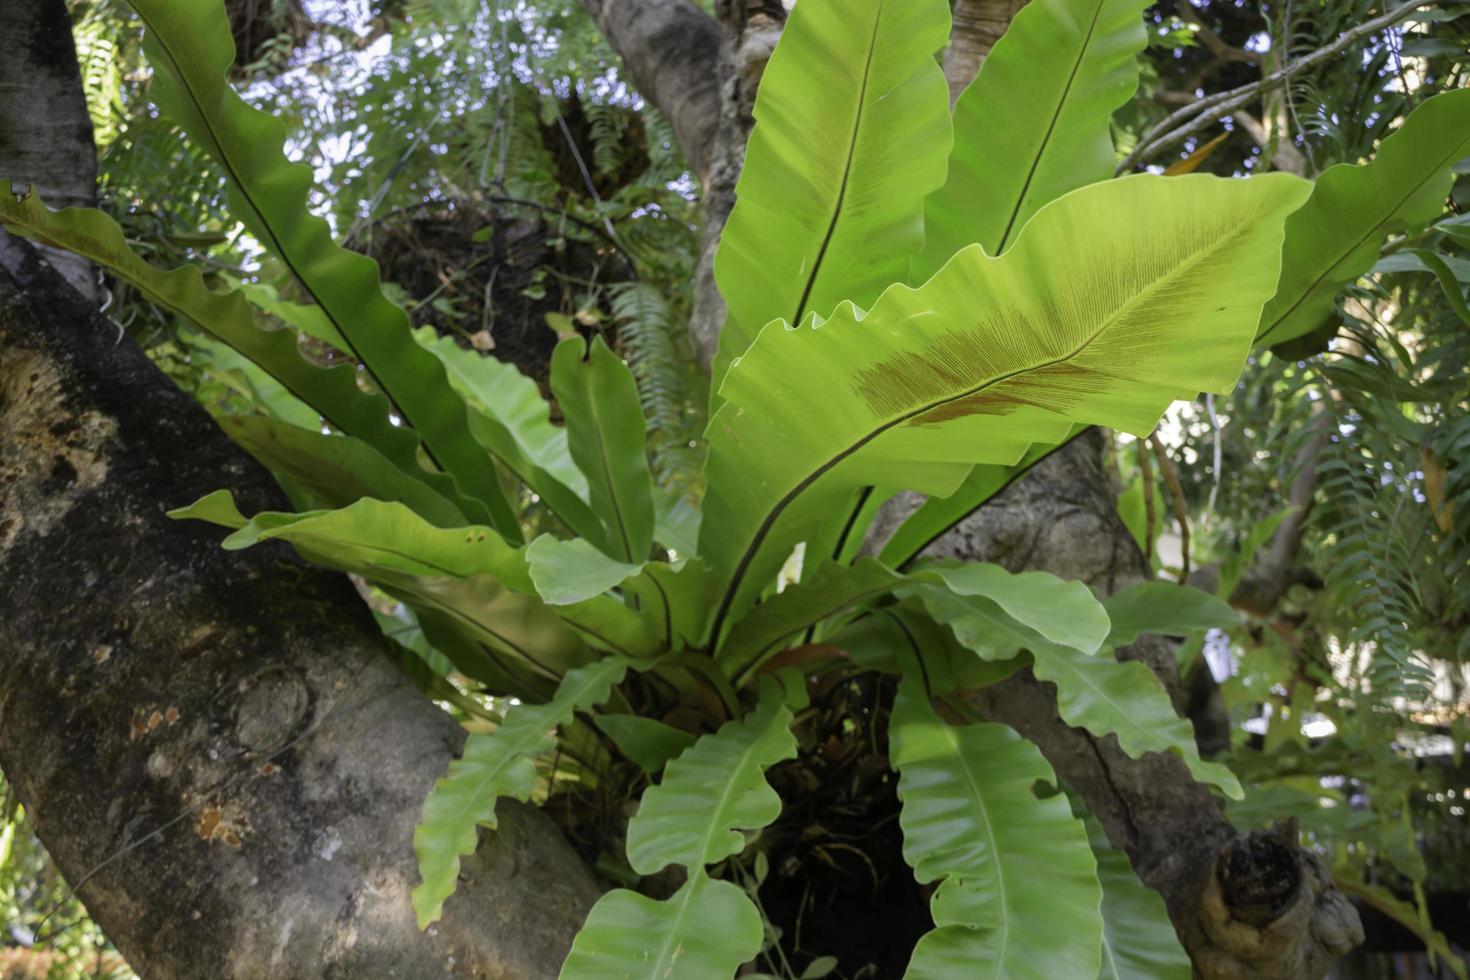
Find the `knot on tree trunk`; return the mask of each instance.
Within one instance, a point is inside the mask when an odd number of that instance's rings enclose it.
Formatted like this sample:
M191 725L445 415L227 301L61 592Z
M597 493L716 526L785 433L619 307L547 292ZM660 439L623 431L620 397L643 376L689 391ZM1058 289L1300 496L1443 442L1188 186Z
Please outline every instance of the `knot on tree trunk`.
M1298 846L1298 826L1293 819L1266 831L1254 831L1236 837L1221 848L1202 891L1196 927L1205 941L1193 944L1197 975L1208 980L1273 980L1322 975L1333 960L1364 941L1359 914L1336 887L1326 866L1317 855Z

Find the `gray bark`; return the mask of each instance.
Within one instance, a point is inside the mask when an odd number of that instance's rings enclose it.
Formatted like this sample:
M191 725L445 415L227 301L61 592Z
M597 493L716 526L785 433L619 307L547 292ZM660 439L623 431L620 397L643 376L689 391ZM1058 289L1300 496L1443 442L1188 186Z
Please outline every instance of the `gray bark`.
M668 119L687 161L702 184L706 183L711 163L710 154L719 113L719 64L722 40L717 23L687 0L580 0L612 47L623 57L633 86Z
M1011 20L1024 4L1026 0L954 0L951 11L954 24L950 44L945 54L944 69L950 90L952 104L978 73L985 57L1004 33Z
M163 512L220 487L233 488L246 510L285 508L279 490L135 346L122 341L26 245L0 240L0 582L0 763L58 867L135 969L148 978L553 977L597 890L587 870L545 816L523 805L502 802L499 830L485 834L442 921L425 935L417 930L408 895L418 879L411 835L424 798L463 740L458 726L402 678L365 606L344 577L308 566L286 548L220 551L218 528L167 519Z
M34 184L49 207L95 205L96 162L91 125L78 75L74 43L64 3L37 3L32 0L0 0L0 24L5 25L4 57L0 59L0 177ZM48 259L79 292L91 299L97 295L96 279L87 261L60 250L46 248Z

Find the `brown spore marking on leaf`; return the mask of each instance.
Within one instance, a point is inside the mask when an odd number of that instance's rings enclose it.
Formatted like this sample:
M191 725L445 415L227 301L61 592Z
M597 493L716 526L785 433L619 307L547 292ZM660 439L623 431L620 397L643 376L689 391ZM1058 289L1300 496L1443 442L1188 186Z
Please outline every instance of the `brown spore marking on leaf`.
M954 398L968 391L1016 372L1017 367L1044 363L1056 356L1057 341L1063 334L1063 316L1055 305L1047 304L1034 316L1011 311L998 311L969 328L946 330L931 339L918 351L900 351L859 371L853 389L878 418L888 418L911 411L917 406Z
M167 725L171 726L177 723L180 719L181 715L179 709L175 706L169 706L165 711L163 717Z

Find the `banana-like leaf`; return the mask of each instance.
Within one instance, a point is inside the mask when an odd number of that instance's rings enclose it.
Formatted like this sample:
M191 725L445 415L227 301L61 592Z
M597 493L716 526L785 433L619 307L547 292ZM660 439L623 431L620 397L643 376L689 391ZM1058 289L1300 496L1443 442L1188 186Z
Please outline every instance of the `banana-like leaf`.
M1085 829L1061 794L1038 800L1035 783L1056 783L1055 774L1035 747L1001 724L950 726L937 716L912 676L902 681L890 721L891 759L898 772L904 854L921 883L944 879L930 906L937 928L919 940L905 976L910 980L951 980L956 977L1092 977L1098 972L1102 937L1101 892Z
M228 550L244 549L264 540L278 538L330 558L335 565L357 571L381 568L413 575L460 577L487 574L522 592L534 593L523 549L512 547L490 528L473 526L450 529L435 527L402 503L363 499L343 508L295 514L261 511L243 525L222 518L223 499L230 499L228 509L238 515L228 491L216 491L194 504L167 512L169 517L200 519L238 528L222 544Z
M380 564L364 566L352 565L296 541L296 545L308 559L362 575L413 608L432 635L430 640L450 653L451 644L462 655L469 653L463 646L465 640L474 645L473 660L461 669L468 675L484 681L496 692L523 698L544 696L548 680L554 685L568 670L595 659L567 617L535 596L513 589L497 576L481 573L462 578L411 574ZM623 650L610 643L601 646L619 653ZM457 644L444 634L452 632L460 640ZM431 628L429 616L436 617ZM473 667L487 672L477 674Z
M537 784L534 758L554 748L553 729L570 721L575 711L602 704L625 675L629 664L620 658L608 658L568 673L549 702L538 705L517 705L507 711L504 722L494 732L470 734L461 758L451 763L447 775L438 781L424 804L423 815L413 837L422 883L413 889L412 900L421 929L440 917L444 901L453 893L461 856L475 851L478 825L496 826L495 806L501 796L527 801Z
M1112 848L1095 819L1087 818L1085 822L1097 865L1097 871L1102 890L1103 937L1101 969L1096 980L1190 980L1192 973L1191 961L1181 946L1160 894L1146 887L1139 879L1124 852Z
M453 387L469 400L470 404L503 423L510 431L528 459L585 499L588 491L586 479L573 462L568 448L566 430L553 424L550 419L550 407L534 381L524 375L513 365L462 347L450 336L438 335L430 326L414 330L415 339L443 363Z
M957 100L954 112L955 142L944 187L928 197L925 209L926 250L915 270L914 282L927 278L961 248L976 242L994 256L1014 242L1021 228L1043 206L1070 190L1112 177L1115 161L1110 128L1111 114L1129 99L1138 85L1137 57L1148 40L1142 15L1148 0L1033 0L1017 12L1003 36L985 58L978 75Z
M980 465L973 468L958 489L947 497L928 499L906 518L882 547L878 558L893 567L901 569L920 555L932 543L1012 483L1048 454L1056 449L1056 445L1038 444L1028 449L1020 461L1012 465ZM1085 426L1074 426L1068 438L1081 432Z
M805 681L798 676L788 685L772 677L763 680L759 704L747 717L730 721L715 732L703 736L666 766L661 783L646 790L627 831L627 854L631 868L643 875L655 874L671 864L679 864L696 871L739 852L746 844L740 830L758 829L772 822L780 813L781 800L765 780L764 771L773 764L796 756L797 744L789 728L794 709L805 705Z
M642 570L643 564L627 564L608 557L584 539L565 541L543 534L529 545L526 552L531 577L540 596L552 605L571 605L606 593Z
M311 431L261 416L228 416L217 420L223 430L244 449L276 473L290 478L300 487L310 492L322 507L345 507L364 497L403 503L431 524L443 528L458 528L468 523L463 512L428 486L403 472L371 446L353 437Z
M889 284L905 279L908 261L923 247L923 198L943 183L950 140L946 85L934 53L945 45L949 31L948 4L941 0L815 0L792 10L762 77L754 108L754 125L737 188L737 202L724 229L715 261L715 277L729 310L713 375L716 381L770 320L800 323L809 311L825 317L844 299L867 307Z
M730 883L711 879L698 869L671 898L660 902L626 889L614 889L598 900L575 939L559 975L560 980L715 980L732 977L742 964L758 954L764 932L759 912L744 891Z
M1246 180L1142 175L1089 185L1043 208L1008 252L991 258L977 245L964 250L921 288L892 287L865 316L846 303L825 323L793 329L773 322L727 374L721 390L725 403L710 422L700 554L730 580L714 618L717 630L764 589L796 542L806 539L834 504L860 486L896 483L939 497L953 493L975 463L1015 464L1033 443L1058 443L1076 423L1101 424L1143 434L1173 400L1234 387L1262 305L1276 284L1283 220L1303 201L1311 185L1288 174L1270 174Z
M434 527L403 504L364 498L342 509L295 514L263 512L244 522L223 490L169 514L173 517L202 519L237 528L222 544L232 551L275 538L289 542L310 561L363 576L415 608L436 646L443 648L464 672L509 693L533 694L592 656L573 627L588 619L613 637L624 635L629 628L596 606L549 607L537 596L524 549L511 547L489 527L475 526L447 529ZM649 653L648 642L626 653ZM539 684L529 682L525 670L543 678ZM613 642L604 647L624 651Z
M645 425L636 383L627 367L598 335L589 347L580 336L562 341L552 354L551 387L565 415L570 454L590 485L592 506L603 523L611 557L635 564L647 559L652 546L655 521L653 485L645 450Z
M1183 636L1211 629L1229 629L1239 625L1240 616L1225 600L1192 587L1159 581L1151 581L1138 584L1106 598L1103 603L1112 624L1106 642L1109 647L1123 646L1133 642L1140 635L1146 633L1173 636Z
M426 471L417 461L420 443L414 431L391 424L389 401L381 395L366 393L358 386L354 366L344 365L323 369L301 358L293 331L261 329L245 297L238 291L215 292L206 287L198 269L190 265L163 272L143 261L128 245L120 227L100 210L71 208L51 212L34 194L18 199L13 196L9 180L0 180L0 223L11 230L81 255L134 286L156 305L190 321L209 336L239 352L322 416L328 424L373 446L400 469L454 503L461 511L483 513L483 507L464 495L447 475Z
M620 751L646 772L656 774L671 760L693 745L696 736L652 718L628 714L605 715L596 717L596 724L617 746Z
M220 165L228 180L232 212L286 265L348 345L348 353L361 361L391 397L410 426L418 432L435 461L478 503L475 519L485 518L509 540L520 540L518 520L501 487L495 466L470 432L466 407L460 399L444 397L449 386L442 364L413 341L406 313L383 294L375 261L334 244L328 224L307 209L312 169L305 163L290 163L283 152L287 129L279 120L246 104L226 82L235 54L226 9L216 3L177 3L172 0L128 0L145 25L145 47L155 71L149 92Z
M1257 337L1261 344L1276 344L1310 333L1324 324L1340 289L1371 269L1378 257L1382 240L1389 233L1426 224L1440 215L1453 177L1450 167L1470 153L1470 89L1435 95L1416 108L1394 134L1384 140L1373 160L1363 165L1340 164L1328 169L1317 179L1310 200L1287 221L1279 289L1262 313Z
M1107 655L1089 656L1055 644L1035 644L1030 647L1034 660L1032 668L1038 678L1056 684L1060 715L1069 725L1085 728L1099 737L1115 733L1123 750L1136 757L1150 751L1173 752L1181 758L1195 780L1218 787L1232 799L1241 799L1244 792L1237 778L1224 764L1206 761L1199 756L1191 723L1178 715L1156 674L1142 662L1133 660L1118 661Z

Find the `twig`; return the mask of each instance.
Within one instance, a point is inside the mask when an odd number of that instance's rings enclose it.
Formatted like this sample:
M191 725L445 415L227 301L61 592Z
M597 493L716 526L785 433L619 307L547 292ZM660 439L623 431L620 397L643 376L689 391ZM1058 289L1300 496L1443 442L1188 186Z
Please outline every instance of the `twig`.
M1119 174L1130 171L1154 155L1208 126L1212 122L1247 104L1262 91L1336 54L1362 38L1403 19L1424 4L1422 0L1410 0L1386 13L1346 31L1335 41L1286 65L1258 81L1200 99L1170 115L1150 129L1140 140L1138 146L1116 169Z
M1149 459L1149 440L1138 440L1137 445L1138 461L1145 512L1145 531L1143 539L1143 548L1148 564L1152 567L1153 561L1154 541L1157 519L1154 495L1155 490L1152 469Z
M1184 495L1175 466L1168 454L1155 435L1150 435L1148 442L1152 447L1157 457L1161 472L1170 491L1174 514L1180 528L1181 542L1181 566L1176 579L1181 584L1186 584L1190 571L1190 532Z

